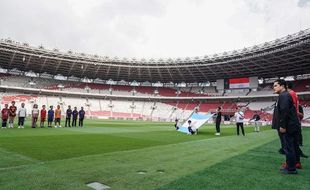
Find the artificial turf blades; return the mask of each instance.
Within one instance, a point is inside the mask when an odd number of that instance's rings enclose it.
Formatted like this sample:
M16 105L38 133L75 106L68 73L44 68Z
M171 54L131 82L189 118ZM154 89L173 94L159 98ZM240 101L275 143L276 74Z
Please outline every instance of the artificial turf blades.
M36 129L12 129L0 130L0 189L90 189L84 184L94 181L105 183L113 189L240 189L285 189L297 185L298 189L309 189L309 161L304 159L303 163L304 169L297 177L283 176L278 171L280 163L285 159L277 151L279 144L276 132L266 127L259 133L253 133L253 128L246 126L246 136L235 136L235 126L222 128L222 136L218 137L214 136L214 126L209 125L202 128L197 136L186 135L175 131L172 123L127 121L88 120L86 128ZM304 130L305 144L303 148L305 153L310 153L309 144L310 130ZM142 176L139 171L145 171Z

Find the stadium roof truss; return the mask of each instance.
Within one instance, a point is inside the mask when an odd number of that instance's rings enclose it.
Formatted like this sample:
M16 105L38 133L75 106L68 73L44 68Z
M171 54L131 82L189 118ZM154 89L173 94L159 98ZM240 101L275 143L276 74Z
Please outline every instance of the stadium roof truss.
M253 76L261 78L266 78L292 76L306 74L310 74L310 29L308 29L276 40L251 47L224 53L201 57L168 59L145 59L125 58L121 59L117 58L102 57L95 55L87 55L83 53L64 52L60 52L56 49L52 50L47 50L42 47L36 48L32 47L25 43L23 44L7 39L0 41L0 67L4 69L13 70L18 70L24 72L32 71L40 74L61 75L67 77L73 77L95 79L121 81L134 81L143 82L148 81L154 83L158 82L167 83L171 82L176 83L184 82L189 83L213 82L219 79L245 77L249 77Z

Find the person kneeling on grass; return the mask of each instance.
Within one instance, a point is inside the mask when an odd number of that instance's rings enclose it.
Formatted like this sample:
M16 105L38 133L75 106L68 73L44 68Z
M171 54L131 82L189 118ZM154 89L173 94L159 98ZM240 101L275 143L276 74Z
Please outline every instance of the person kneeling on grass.
M196 128L192 126L192 124L191 120L188 120L188 129L189 133L188 134L194 135L192 134L197 134L198 130L197 128L196 130Z

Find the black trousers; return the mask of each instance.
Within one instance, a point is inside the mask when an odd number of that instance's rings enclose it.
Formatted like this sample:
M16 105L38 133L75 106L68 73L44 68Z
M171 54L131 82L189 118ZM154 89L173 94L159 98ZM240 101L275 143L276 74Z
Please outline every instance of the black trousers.
M69 126L70 128L71 126L70 127L71 118L68 118L66 117L65 123L65 127Z
M77 119L78 118L73 118L72 123L72 127L76 127Z
M280 141L282 150L283 148L284 150L285 142L284 135L285 134L281 133L280 132L278 129L278 134Z
M25 117L19 117L18 120L18 126L24 126L24 123Z
M7 119L2 119L2 127L7 127Z
M83 127L83 122L84 118L79 118L79 127Z
M284 143L284 147L283 147L286 157L286 162L288 165L288 170L295 170L295 164L298 162L300 162L300 153L298 149L299 149L299 137L297 132L291 134L285 133L283 135Z
M216 121L216 132L219 133L220 133L220 125L221 121Z
M243 123L237 123L239 122L236 123L237 129L237 135L239 135L239 129L240 127L243 135L244 136L245 136L244 127L243 128Z

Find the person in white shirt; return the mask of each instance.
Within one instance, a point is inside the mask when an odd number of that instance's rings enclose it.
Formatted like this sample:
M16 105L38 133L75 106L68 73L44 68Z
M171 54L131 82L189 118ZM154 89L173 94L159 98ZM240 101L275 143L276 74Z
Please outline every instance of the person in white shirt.
M239 128L241 128L241 130L244 137L245 135L244 128L243 126L244 114L241 110L241 108L236 108L237 111L236 112L234 116L235 116L236 120L237 131L237 135L239 135Z
M25 107L25 103L22 103L20 108L18 110L18 128L24 128L24 122L27 115L27 111Z

